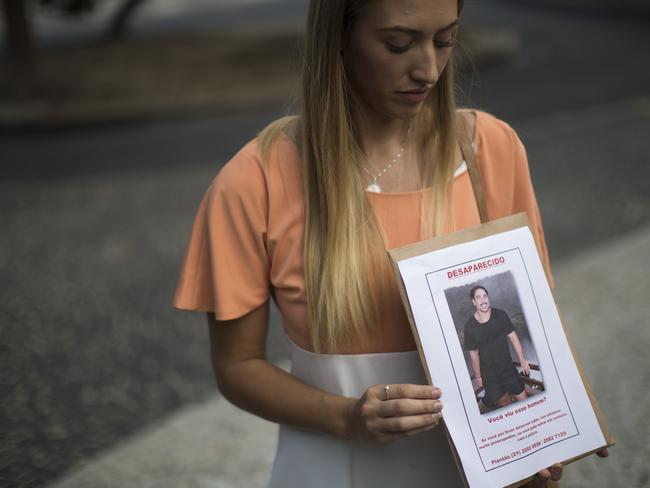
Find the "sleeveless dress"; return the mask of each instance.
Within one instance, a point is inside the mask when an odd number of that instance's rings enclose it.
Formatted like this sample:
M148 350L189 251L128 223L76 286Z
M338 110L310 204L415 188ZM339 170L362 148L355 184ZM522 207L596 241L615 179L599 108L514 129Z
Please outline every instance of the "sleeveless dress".
M302 487L319 488L383 488L433 486L448 488L464 487L447 443L443 426L419 435L403 439L386 446L377 446L340 439L281 425L279 433L278 446L268 488ZM400 383L427 384L417 351L389 353L330 355L317 354L304 350L289 340L291 357L291 373L306 383L338 395L349 397L360 397L369 385L381 383Z
M273 297L282 315L284 331L288 337L292 362L292 374L309 384L338 395L359 397L369 385L395 383L426 383L409 325L396 287L385 291L378 302L378 332L365 337L334 354L314 354L309 340L303 264L304 200L299 153L292 141L283 135L274 143L268 162L263 165L257 139L250 142L225 165L212 182L199 206L174 299L174 306L180 309L213 312L217 320L230 320L243 316ZM462 485L442 427L383 447L369 446L282 425L280 429L278 446L269 487L380 487L392 485L453 487ZM507 124L484 112L476 112L475 152L482 179L489 218L494 219L526 211L551 285L552 281L538 206L531 183L525 149L514 131ZM385 234L387 248L395 248L420 240L420 200L428 190L396 193L366 193ZM454 177L451 190L455 226L446 225L445 232L481 224L468 172L460 170Z

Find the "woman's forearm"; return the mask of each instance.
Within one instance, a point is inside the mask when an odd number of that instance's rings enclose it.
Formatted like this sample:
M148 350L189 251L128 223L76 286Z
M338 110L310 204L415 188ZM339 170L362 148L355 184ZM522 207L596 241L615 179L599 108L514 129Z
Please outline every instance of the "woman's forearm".
M306 384L267 361L265 352L268 315L268 303L242 317L229 321L217 322L212 314L208 315L213 367L218 385L226 398L241 408L271 421L333 435L346 439L365 440L380 444L391 442L435 427L441 419L440 390L427 385L398 384L392 385L390 391L384 389L384 385L369 385L361 398L347 398L331 394Z
M228 400L241 408L270 421L325 433L348 439L350 438L350 413L356 400L333 395L308 385L264 359L255 358L241 361L222 369L216 378L221 391Z
M268 314L268 303L238 319L230 321L217 322L212 314L208 315L213 367L218 386L225 397L234 404L254 414L271 421L313 430L346 438L350 437L350 414L356 400L333 395L308 385L269 362L265 354Z

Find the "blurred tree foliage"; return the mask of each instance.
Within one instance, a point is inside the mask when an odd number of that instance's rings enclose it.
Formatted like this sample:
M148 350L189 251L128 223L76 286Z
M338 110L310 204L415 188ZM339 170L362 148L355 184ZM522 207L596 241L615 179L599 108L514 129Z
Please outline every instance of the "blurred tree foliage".
M30 65L33 57L33 41L28 12L31 6L22 0L3 0L2 4L5 18L5 26L6 44L14 65L20 67L19 71L22 72L26 66Z
M138 7L147 0L123 0L116 8L109 23L107 31L108 37L113 39L123 36L126 31L128 20ZM41 5L51 7L68 16L80 16L92 10L97 4L104 0L38 0Z
M100 0L39 0L39 3L44 6L56 9L66 15L75 16L79 16L87 12L91 11Z
M85 14L91 12L101 0L2 0L6 29L6 44L13 63L21 73L25 72L34 60L34 42L30 19L34 7L33 3L36 2L42 7L53 10L70 17L81 17ZM129 19L139 6L147 0L122 0L115 9L106 31L109 38L114 39L123 36L126 31Z

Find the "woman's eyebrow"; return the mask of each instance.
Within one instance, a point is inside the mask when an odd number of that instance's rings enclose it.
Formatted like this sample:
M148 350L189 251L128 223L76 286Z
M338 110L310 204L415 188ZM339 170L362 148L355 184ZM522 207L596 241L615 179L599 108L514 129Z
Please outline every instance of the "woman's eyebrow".
M459 20L457 17L456 19L446 26L440 29L438 32L443 32L451 29L459 24Z
M379 29L382 32L400 32L413 35L419 35L423 33L421 31L404 26L398 25ZM451 29L459 24L459 20L458 18L446 26L441 28L436 32L439 33L444 32Z

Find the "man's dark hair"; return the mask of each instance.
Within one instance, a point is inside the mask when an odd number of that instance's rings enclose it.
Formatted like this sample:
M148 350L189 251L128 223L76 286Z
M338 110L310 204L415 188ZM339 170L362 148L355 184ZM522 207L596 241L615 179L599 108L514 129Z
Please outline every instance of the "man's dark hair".
M475 292L480 289L484 290L487 295L489 295L489 294L486 288L480 285L478 285L471 288L470 293L470 299L473 300L474 300L475 296Z

